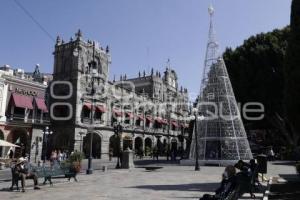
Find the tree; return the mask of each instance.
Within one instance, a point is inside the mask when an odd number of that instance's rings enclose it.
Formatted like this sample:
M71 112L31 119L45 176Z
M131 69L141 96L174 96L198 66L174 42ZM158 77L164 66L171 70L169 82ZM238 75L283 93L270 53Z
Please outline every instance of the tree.
M263 103L265 107L265 118L259 122L253 122L251 128L266 129L273 129L278 131L286 143L293 148L300 144L300 52L300 1L293 0L291 8L291 19L290 26L280 30L275 30L271 32L263 34L259 34L251 37L245 41L243 45L234 50L227 48L223 56L226 63L236 97L239 102L243 103L251 101L255 101Z
M252 122L244 120L245 124L250 124L251 129L258 129L273 130L273 132L280 131L282 139L276 139L281 142L283 138L287 143L293 143L289 136L289 132L285 126L281 122L282 117L284 114L283 97L284 85L284 79L283 70L285 54L287 46L287 39L290 33L289 26L281 30L277 30L267 33L262 33L251 37L243 42L245 43L234 50L227 48L223 56L225 61L235 94L238 102L244 103L249 102L261 102L265 107L265 118L260 121L256 121Z
M284 100L286 120L286 125L290 130L291 134L291 138L294 142L293 146L299 144L300 132L300 71L300 0L292 0L291 12L290 35L288 41L288 45L286 53L285 63L284 68L284 78L285 82L284 93Z

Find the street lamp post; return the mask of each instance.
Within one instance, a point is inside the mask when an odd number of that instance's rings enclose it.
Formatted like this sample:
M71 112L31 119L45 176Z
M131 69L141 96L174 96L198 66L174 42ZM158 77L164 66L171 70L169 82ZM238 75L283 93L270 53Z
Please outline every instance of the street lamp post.
M85 133L81 132L79 133L80 137L80 152L83 152L83 134Z
M43 132L44 141L45 145L44 158L44 165L46 162L48 147L48 136L52 135L53 133L54 132L50 131L48 126L46 126L44 131Z
M167 128L168 133L167 131L168 136L168 140L167 151L167 161L169 161L169 157L172 155L170 155L171 153L170 144L171 146L170 135L171 117L171 111L169 106L167 103L167 108L168 124L168 128L167 126L168 130Z
M181 159L183 159L184 155L184 127L181 127Z
M199 158L199 151L198 144L199 146L198 141L198 134L197 123L197 119L201 120L200 121L204 120L204 116L202 115L198 117L198 110L197 108L193 108L193 112L195 121L194 124L195 122L194 128L195 138L196 146L195 144L196 148L195 146L196 151L195 154L196 152L195 165L195 171L199 171L200 170L199 161L198 162Z
M198 138L197 123L197 116L198 112L197 108L195 108L193 109L194 119L195 117L194 127L195 139L196 145L195 149L196 151L195 166L195 171L199 171L200 169L199 163L198 159L199 161L198 146Z
M120 164L121 148L120 144L121 140L121 136L123 129L122 125L119 122L118 124L114 126L114 131L115 135L118 139L118 151L117 164L115 168L118 169L122 168L121 167Z

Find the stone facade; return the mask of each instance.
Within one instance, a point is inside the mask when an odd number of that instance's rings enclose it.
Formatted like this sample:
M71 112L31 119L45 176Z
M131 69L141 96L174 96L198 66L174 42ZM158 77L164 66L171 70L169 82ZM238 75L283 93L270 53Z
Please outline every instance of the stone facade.
M38 82L33 80L31 76L24 73L24 70L18 69L13 70L8 64L0 68L0 139L23 146L21 150L15 148L15 152L19 151L19 154L15 153L16 157L28 155L32 162L36 162L42 159L43 137L43 132L46 126L51 125L47 114L48 113L45 100L47 88L47 83L42 83L43 79ZM5 148L0 148L0 157L6 157L9 147ZM37 104L36 106L36 99L42 100L46 110L41 110ZM28 100L27 104L31 107L27 107L26 100Z
M100 158L107 158L110 150L114 150L113 140L116 138L114 128L117 124L121 124L123 128L120 144L121 148L129 147L134 150L157 147L166 148L167 144L171 144L173 151L186 142L182 140L179 141L180 136L184 136L186 129L188 110L188 89L178 88L177 73L168 66L163 76L158 72L151 70L151 74L144 73L135 78L127 79L126 75L122 76L119 81L108 81L109 67L111 60L111 56L109 51L109 47L103 48L98 43L83 39L80 29L76 34L75 39L65 43L58 37L55 47L54 56L54 64L53 81L50 86L50 104L51 122L54 132L53 148L83 151L87 155L89 151L90 138L93 134L93 157Z
M5 113L6 109L7 96L8 90L8 86L9 85L5 84L5 80L6 79L0 78L0 123L3 125L6 121L6 117Z

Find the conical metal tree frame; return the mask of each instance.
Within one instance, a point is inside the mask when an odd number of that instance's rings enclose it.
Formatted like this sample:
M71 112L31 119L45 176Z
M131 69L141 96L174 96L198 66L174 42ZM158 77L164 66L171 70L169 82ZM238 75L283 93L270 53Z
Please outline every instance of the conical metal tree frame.
M204 70L200 88L200 94L198 104L198 114L205 117L201 121L197 119L197 131L194 130L193 138L191 146L191 158L195 159L196 150L198 150L199 160L202 163L214 163L222 165L234 162L241 159L244 160L248 160L252 159L252 155L247 137L231 84L223 58L218 55L218 45L216 41L213 26L213 17L214 11L211 6L209 9L210 18L209 39L207 46L206 56ZM198 134L198 149L196 147L195 134Z

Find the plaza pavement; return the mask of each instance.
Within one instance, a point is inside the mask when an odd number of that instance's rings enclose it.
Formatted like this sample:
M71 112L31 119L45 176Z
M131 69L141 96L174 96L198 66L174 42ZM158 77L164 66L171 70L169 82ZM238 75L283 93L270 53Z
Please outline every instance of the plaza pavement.
M92 175L79 174L78 178L79 182L69 182L65 179L53 179L54 186L50 187L49 185L41 186L41 190L32 190L32 180L27 180L27 191L23 193L15 191L10 193L7 189L10 185L10 182L0 182L0 189L3 188L0 192L0 200L12 199L33 200L39 199L44 200L80 200L91 200L95 199L104 200L156 200L179 199L197 199L205 193L212 193L218 186L221 179L221 175L224 169L223 167L208 167L210 166L201 167L201 172L195 172L193 166L183 166L160 163L158 165L164 168L151 172L147 171L143 168L135 168L130 170L120 169L110 169L105 172L98 170ZM267 176L275 176L279 174L290 174L296 172L292 166L284 165L274 165L270 164L268 167L269 173ZM156 165L151 163L151 166Z

